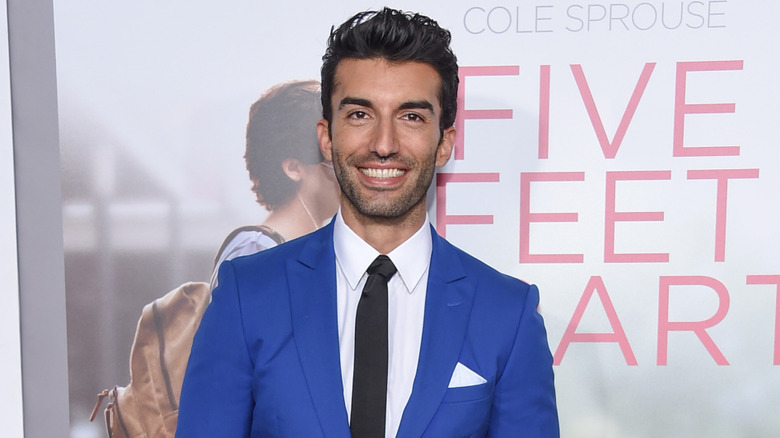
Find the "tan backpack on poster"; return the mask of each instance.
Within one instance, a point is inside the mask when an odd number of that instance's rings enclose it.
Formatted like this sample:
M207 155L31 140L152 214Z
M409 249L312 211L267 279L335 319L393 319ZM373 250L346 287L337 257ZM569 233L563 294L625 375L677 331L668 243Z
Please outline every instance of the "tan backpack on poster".
M109 396L109 403L104 411L108 437L113 438L173 438L175 434L180 393L193 338L210 299L210 284L202 282L189 282L180 286L145 306L139 320L130 356L130 383L124 387L116 386L112 389L101 391L90 419L94 419L104 398Z

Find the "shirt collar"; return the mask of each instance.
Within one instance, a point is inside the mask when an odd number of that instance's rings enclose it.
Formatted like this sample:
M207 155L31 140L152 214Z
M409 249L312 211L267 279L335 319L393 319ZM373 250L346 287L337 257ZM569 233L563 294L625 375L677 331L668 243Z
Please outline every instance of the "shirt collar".
M334 247L336 259L351 289L355 290L369 266L380 253L356 234L344 221L340 209L334 220ZM420 229L408 239L388 254L398 271L396 275L399 275L409 294L413 291L429 267L432 248L432 238L431 233L428 229L428 217L426 212L426 219Z

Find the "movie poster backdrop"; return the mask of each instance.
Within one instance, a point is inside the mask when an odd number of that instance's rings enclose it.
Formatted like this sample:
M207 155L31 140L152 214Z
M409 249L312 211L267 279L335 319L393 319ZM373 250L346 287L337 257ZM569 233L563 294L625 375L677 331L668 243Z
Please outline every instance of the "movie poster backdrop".
M451 30L460 65L458 139L452 161L436 175L429 212L439 234L498 269L538 285L554 361L562 436L575 438L736 437L776 436L780 429L780 222L779 59L773 46L780 36L775 22L780 11L777 2L724 0L630 1L459 1L396 2L392 6L426 13ZM99 390L129 381L128 356L141 307L187 280L209 281L217 248L232 228L261 222L267 212L255 202L243 159L248 106L270 86L291 79L317 78L329 28L359 10L383 6L362 1L215 2L55 1L72 437L102 437L104 425L85 422Z

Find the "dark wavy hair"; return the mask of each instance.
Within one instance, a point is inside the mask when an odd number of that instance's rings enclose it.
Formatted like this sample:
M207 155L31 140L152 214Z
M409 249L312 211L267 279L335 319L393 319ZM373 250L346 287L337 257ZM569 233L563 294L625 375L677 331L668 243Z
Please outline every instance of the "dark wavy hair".
M367 11L358 13L337 28L332 27L321 69L323 118L330 124L332 120L331 96L333 92L336 68L342 59L384 59L390 62L422 62L434 67L441 79L441 86L438 97L442 107L442 114L439 127L441 132L454 124L457 108L458 70L457 59L450 47L451 35L449 31L440 27L437 22L427 16L388 8L377 11Z
M316 126L321 117L320 90L319 84L315 79L314 80L292 81L276 85L265 92L250 108L246 134L246 148L245 157L246 165L258 203L270 211L283 204L297 193L298 185L285 174L282 167L283 161L288 158L296 159L303 164L315 164L323 160L317 137Z

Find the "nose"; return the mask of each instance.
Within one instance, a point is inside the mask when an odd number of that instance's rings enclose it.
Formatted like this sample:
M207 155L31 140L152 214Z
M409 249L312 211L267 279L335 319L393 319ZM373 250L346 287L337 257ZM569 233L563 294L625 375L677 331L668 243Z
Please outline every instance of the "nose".
M385 117L380 120L376 127L372 147L372 151L381 157L388 157L398 152L399 147L398 140L392 118Z

